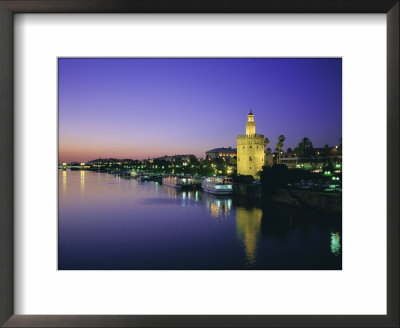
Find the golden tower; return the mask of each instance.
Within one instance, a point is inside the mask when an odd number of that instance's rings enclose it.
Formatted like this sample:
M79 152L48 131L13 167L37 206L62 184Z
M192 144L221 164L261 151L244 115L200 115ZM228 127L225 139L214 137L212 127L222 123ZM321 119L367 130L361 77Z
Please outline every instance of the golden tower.
M264 135L256 134L256 130L255 126L254 115L251 109L246 124L246 135L237 135L237 173L243 175L252 175L254 178L259 179L259 173L264 165Z

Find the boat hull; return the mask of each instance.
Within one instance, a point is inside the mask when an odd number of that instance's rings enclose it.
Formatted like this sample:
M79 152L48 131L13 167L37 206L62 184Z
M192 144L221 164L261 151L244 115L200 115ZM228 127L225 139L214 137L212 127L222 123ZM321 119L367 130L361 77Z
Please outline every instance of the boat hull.
M226 190L216 189L208 187L203 187L203 191L209 193L216 195L231 195L233 191L231 190Z

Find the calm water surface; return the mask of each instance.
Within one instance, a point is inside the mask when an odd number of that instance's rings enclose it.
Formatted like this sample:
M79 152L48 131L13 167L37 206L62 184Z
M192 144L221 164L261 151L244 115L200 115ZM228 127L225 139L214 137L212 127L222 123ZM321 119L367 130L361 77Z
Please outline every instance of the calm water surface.
M86 171L63 171L59 170L59 236L58 261L59 269L69 270L177 269L262 269L266 270L297 269L341 269L341 215L324 213L274 204L259 204L232 197L219 197L198 191L178 191L174 188L151 182L142 183L108 174Z

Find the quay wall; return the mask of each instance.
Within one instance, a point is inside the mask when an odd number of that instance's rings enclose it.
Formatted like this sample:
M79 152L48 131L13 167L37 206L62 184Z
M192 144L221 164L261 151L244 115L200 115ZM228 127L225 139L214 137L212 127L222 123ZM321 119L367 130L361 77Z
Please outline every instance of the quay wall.
M236 194L250 198L262 198L262 186L258 184L253 184L237 183L233 183L233 192Z
M274 201L292 206L305 207L309 207L327 211L340 212L342 209L342 195L337 193L326 193L302 190L294 190L278 189L273 195L271 199ZM234 194L253 199L263 199L262 185L258 184L233 183L233 190Z
M340 212L342 209L342 195L335 193L334 194L318 192L299 190L290 190L280 189L272 196L272 200L283 203L295 206L303 206L321 209L322 210Z

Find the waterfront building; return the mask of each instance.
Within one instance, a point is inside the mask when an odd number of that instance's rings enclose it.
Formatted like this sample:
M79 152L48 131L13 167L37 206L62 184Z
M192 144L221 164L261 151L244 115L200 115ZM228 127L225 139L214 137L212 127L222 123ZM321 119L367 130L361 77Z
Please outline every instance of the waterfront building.
M341 149L337 146L334 147L326 146L319 148L314 148L314 155L313 162L305 160L301 161L299 157L294 153L286 153L282 154L280 159L280 163L285 165L289 168L300 168L308 170L313 170L311 169L320 170L329 162L332 163L337 171L341 171L342 157Z
M195 155L191 154L177 154L179 155L174 155L170 156L166 155L161 157L153 158L151 159L154 160L163 160L171 162L175 160L189 161L191 159L196 159Z
M224 158L228 159L236 156L237 154L237 149L235 148L229 147L227 148L223 147L219 147L221 148L216 148L206 151L206 157L208 157L212 159L220 158Z
M299 158L296 156L291 155L293 154L283 154L280 159L280 164L285 165L289 168L299 168L300 162Z
M254 119L254 115L250 109L250 111L246 125L246 135L237 135L237 173L241 175L251 175L258 180L259 174L262 169L264 165L264 152L265 142L264 135L260 134L256 134L256 128Z

